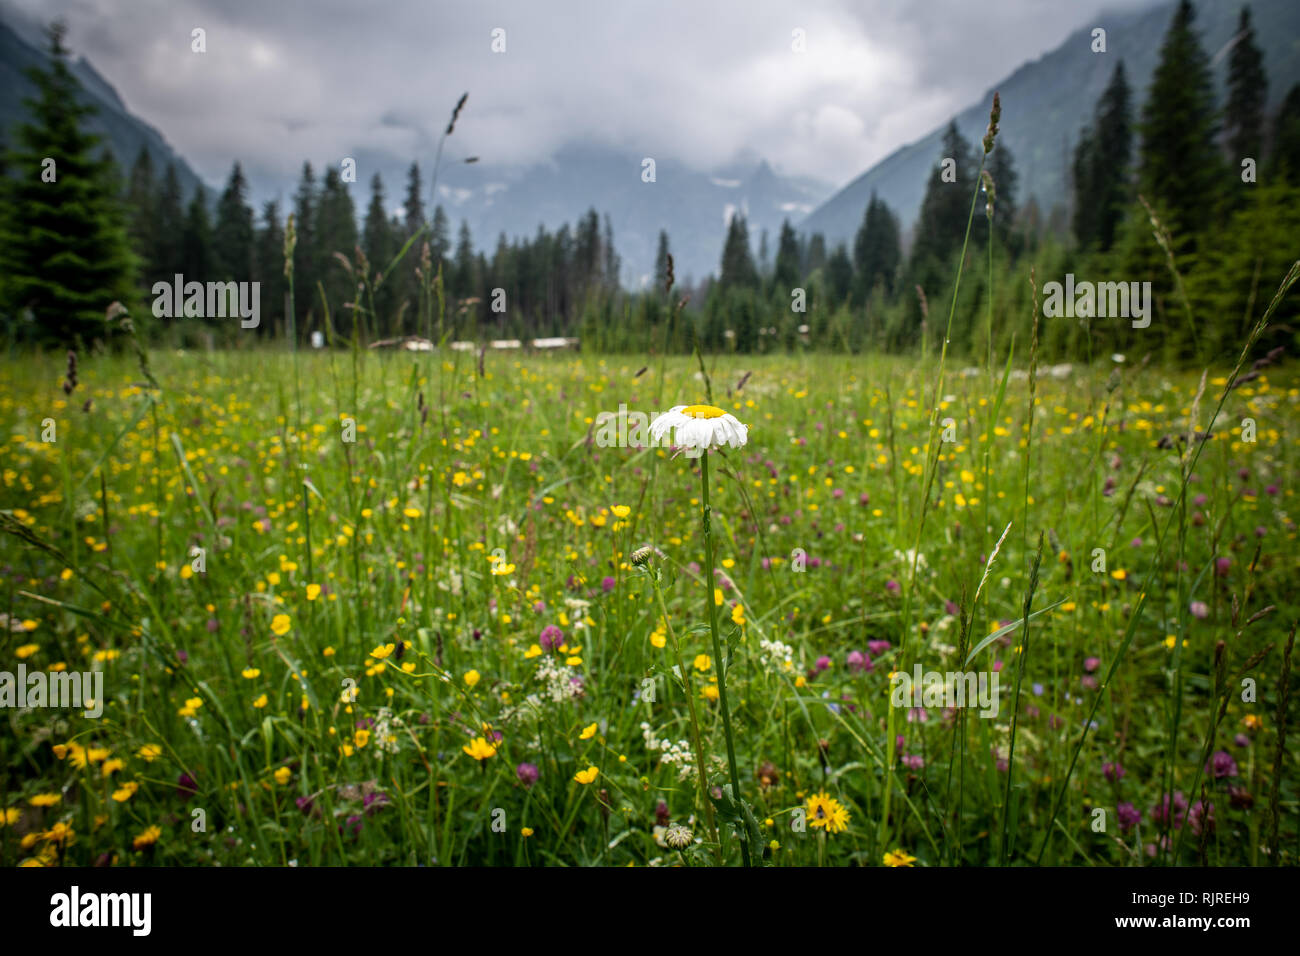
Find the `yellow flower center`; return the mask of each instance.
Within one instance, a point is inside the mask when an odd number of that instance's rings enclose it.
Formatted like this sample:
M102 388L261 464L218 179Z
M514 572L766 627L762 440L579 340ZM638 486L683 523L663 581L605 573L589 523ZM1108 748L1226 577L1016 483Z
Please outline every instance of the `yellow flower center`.
M684 408L681 413L686 416L698 419L709 419L721 417L726 414L723 409L709 405L693 405Z

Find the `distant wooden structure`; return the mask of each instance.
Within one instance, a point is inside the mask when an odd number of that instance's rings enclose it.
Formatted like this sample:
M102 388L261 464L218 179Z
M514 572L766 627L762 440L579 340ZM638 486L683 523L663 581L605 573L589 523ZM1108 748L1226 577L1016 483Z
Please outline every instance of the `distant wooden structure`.
M483 348L498 351L520 350L535 351L549 351L563 349L580 350L580 340L575 337L548 337L528 340L512 339L492 340L486 343L479 343L471 341L454 341L447 344L451 351L476 352ZM404 351L421 352L436 351L437 347L431 340L417 336L407 336L371 342L368 347L372 349L392 348Z

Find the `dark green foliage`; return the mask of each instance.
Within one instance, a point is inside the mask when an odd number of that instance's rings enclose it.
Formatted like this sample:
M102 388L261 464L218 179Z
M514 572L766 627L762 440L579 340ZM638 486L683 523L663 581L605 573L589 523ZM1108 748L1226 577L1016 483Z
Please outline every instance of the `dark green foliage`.
M1194 245L1208 207L1212 207L1224 188L1225 174L1221 153L1215 146L1218 127L1214 92L1208 57L1202 48L1194 26L1194 9L1189 0L1181 0L1161 49L1160 57L1142 113L1139 170L1140 187L1147 199L1168 218L1166 224L1179 241Z
M893 295L897 271L901 262L900 228L897 218L883 201L873 193L864 214L863 221L855 239L853 255L854 276L853 283L853 300L856 305L864 304L878 284L886 296Z
M1263 151L1263 138L1268 85L1261 52L1256 42L1248 5L1241 10L1237 36L1230 52L1228 76L1228 93L1224 119L1224 130L1230 166L1238 167L1244 158L1260 159Z
M1124 66L1121 60L1116 67L1111 80L1098 103L1092 124L1083 130L1074 157L1073 231L1081 247L1107 250L1113 245L1118 227L1130 198L1132 140L1130 90L1125 77Z
M225 189L218 202L216 222L213 232L213 246L217 275L212 277L192 276L196 280L205 281L209 278L239 281L248 281L252 271L254 236L253 213L247 202L247 184L239 163L235 162Z
M719 282L724 287L757 288L760 280L750 247L747 226L745 218L736 213L731 219L723 252Z
M22 334L44 343L70 347L107 337L104 321L106 309L115 300L135 309L135 261L129 249L126 214L120 199L121 187L113 164L101 147L99 138L84 131L85 121L92 111L79 95L80 85L68 69L63 26L55 25L49 33L51 59L49 71L34 69L28 73L39 93L27 103L33 120L15 129L15 141L3 160L8 173L0 187L0 307L11 324L30 316L34 326L19 325Z

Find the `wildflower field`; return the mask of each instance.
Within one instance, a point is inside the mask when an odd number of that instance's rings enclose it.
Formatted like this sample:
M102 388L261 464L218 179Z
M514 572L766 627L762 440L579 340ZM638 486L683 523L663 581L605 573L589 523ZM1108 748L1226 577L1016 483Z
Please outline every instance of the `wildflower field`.
M1300 385L1291 366L1263 367L1231 383L1234 355L1202 376L1107 359L1090 367L962 369L950 360L807 356L639 358L259 351L85 356L72 371L56 355L9 363L0 385L0 592L4 670L102 673L101 712L7 705L0 714L0 862L6 865L990 865L1292 864L1297 860L1295 704L1286 702L1297 599L1296 507ZM678 454L639 425L672 407L706 402L749 426L744 446ZM982 692L956 707L954 684Z

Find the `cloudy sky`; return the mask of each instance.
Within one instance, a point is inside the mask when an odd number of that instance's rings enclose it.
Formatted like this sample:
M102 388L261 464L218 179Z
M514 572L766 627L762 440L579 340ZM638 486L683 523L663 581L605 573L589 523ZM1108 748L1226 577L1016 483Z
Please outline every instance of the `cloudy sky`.
M208 182L220 183L234 158L292 181L303 159L328 160L369 148L427 161L457 96L469 90L469 104L447 149L452 158L473 154L501 163L536 163L569 141L599 142L708 169L743 155L765 157L781 171L841 185L902 144L919 137L973 101L1023 61L1036 58L1105 11L1152 5L1153 0L764 0L620 2L597 0L0 0L31 18L65 17L72 51L87 57L116 88L130 110L158 128ZM191 52L191 30L206 30L206 54ZM493 52L493 31L504 30L505 52ZM795 52L795 30L802 30L805 52Z

